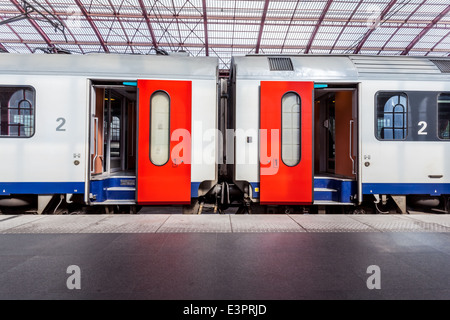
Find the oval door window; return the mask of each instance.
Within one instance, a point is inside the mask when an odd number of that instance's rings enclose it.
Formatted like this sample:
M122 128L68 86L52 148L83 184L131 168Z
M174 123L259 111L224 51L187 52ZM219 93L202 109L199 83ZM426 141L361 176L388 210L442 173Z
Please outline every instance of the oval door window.
M300 162L301 154L301 132L300 128L301 118L301 98L296 92L289 92L282 96L282 123L281 146L281 157L284 164L288 166L295 166Z
M153 93L150 99L150 159L153 164L160 166L165 164L169 161L170 147L170 138L169 140L170 132L170 99L168 94L162 91L158 91Z

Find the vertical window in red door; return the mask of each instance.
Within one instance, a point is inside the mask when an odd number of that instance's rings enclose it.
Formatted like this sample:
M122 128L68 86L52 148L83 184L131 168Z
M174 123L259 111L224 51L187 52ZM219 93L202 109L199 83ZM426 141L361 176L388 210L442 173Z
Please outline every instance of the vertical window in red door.
M170 96L165 92L161 91L157 91L152 94L150 101L150 160L154 165L161 166L165 164L169 161L170 153Z

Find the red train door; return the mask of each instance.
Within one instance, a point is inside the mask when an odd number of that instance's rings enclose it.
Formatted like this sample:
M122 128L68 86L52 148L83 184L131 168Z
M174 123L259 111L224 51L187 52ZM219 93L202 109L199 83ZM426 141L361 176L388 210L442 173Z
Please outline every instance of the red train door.
M137 172L137 204L189 204L191 200L191 141L190 137L191 129L191 81L154 80L138 80L139 108L138 113L138 149Z
M313 122L312 111L312 98L314 86L312 82L261 81L260 94L260 200L261 204L311 204L313 200L313 170L312 147L313 143L312 126Z

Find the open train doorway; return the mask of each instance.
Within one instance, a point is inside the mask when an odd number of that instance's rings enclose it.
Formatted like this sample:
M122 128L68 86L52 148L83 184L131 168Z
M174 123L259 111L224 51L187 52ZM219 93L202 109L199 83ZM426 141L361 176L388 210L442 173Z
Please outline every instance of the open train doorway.
M90 145L89 200L90 204L135 205L136 181L136 137L137 127L136 123L137 101L137 87L124 84L128 82L116 82L92 81L91 92Z
M357 149L358 145L357 118L358 103L357 86L353 84L339 85L333 85L327 84L320 88L316 88L314 92L314 165L314 204L352 204L357 196Z

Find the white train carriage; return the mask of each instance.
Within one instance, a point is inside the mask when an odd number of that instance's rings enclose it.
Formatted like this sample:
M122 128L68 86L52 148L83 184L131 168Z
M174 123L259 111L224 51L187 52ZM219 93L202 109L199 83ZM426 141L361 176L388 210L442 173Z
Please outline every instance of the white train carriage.
M5 54L0 56L0 206L9 206L28 202L27 194L38 200L38 212L42 212L54 195L65 196L68 203L77 195L90 205L101 204L106 205L189 204L202 190L214 185L217 179L217 165L215 160L217 153L217 58L194 58L182 55L154 56L89 54L85 55L25 55Z
M231 75L233 119L229 126L236 130L234 150L229 150L228 161L234 161L233 181L242 189L248 188L251 201L271 205L350 205L359 204L368 199L385 204L389 201L397 204L398 211L406 212L406 195L419 195L432 200L442 195L446 202L450 193L450 58L411 57L327 56L306 55L298 56L255 56L233 57Z

